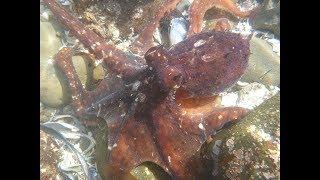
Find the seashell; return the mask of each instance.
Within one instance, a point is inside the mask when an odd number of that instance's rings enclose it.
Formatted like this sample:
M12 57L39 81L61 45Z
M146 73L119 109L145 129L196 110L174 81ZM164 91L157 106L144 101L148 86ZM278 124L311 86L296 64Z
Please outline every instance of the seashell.
M170 45L173 45L178 43L182 41L186 38L188 27L188 22L182 17L178 17L180 18L175 18L171 20L170 24L169 35Z

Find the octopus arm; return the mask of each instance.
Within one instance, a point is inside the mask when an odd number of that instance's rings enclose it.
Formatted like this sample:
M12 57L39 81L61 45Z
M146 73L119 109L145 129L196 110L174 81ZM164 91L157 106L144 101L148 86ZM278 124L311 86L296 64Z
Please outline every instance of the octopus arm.
M225 123L239 120L246 115L248 111L242 108L220 108L214 107L215 102L215 97L205 97L207 98L189 100L183 104L177 103L177 101L172 101L172 99L168 98L154 110L152 115L155 128L156 126L155 137L159 146L160 152L170 171L176 179L198 179L202 175L207 174L208 168L203 167L203 160L200 155L199 151L204 141L215 131L220 129Z
M72 105L76 114L78 117L84 114L85 108L84 109L87 99L84 99L84 97L88 97L88 93L83 86L74 68L72 61L73 52L71 48L63 47L54 57L54 62L56 66L57 67L62 71L66 78L71 93L72 101Z
M107 44L105 40L87 27L63 8L54 0L42 0L50 9L55 17L65 28L69 29L74 36L87 48L94 54L98 63L100 63L103 59L107 64L115 73L120 74L125 78L130 77L141 71L146 68L144 59L137 56L133 56L123 52L114 46Z
M112 178L123 179L128 176L130 170L144 162L148 161L153 162L159 165L164 169L168 169L161 157L159 153L159 150L156 144L155 139L150 128L145 120L138 120L133 118L128 120L122 129L117 142L112 148L110 154L108 164L107 163L103 172L106 177Z
M234 16L243 18L248 17L251 13L253 11L241 11L232 0L194 0L192 4L189 11L190 13L190 25L188 33L188 36L201 32L201 29L204 16L207 10L208 10L213 7L217 7L227 11L234 15Z
M153 35L156 29L159 25L159 21L165 16L165 14L170 12L176 8L176 5L182 0L165 0L160 6L158 10L155 14L153 21L150 22L142 31L136 39L133 44L131 50L135 53L141 56L143 56L150 48L154 46L153 41Z
M92 50L94 50L95 45L98 41L98 45L99 44L104 42L104 40L91 30L85 27L78 19L73 16L63 8L55 1L57 0L43 0L43 1L57 19L62 25L71 31L74 36L80 40L84 45Z

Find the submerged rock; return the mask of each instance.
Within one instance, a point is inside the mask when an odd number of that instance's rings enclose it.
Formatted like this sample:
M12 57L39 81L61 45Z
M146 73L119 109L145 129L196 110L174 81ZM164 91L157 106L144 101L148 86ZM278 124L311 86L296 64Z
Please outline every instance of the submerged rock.
M50 107L58 107L64 105L68 103L70 99L68 91L66 82L62 73L54 66L53 59L54 56L59 50L62 46L61 39L56 35L60 31L54 22L44 22L40 21L40 101L44 104ZM72 58L73 63L80 80L82 84L86 86L90 85L92 77L93 70L93 66L90 61L86 56L82 55L77 55ZM96 75L94 77L100 78L104 75L104 71L100 64L95 72Z
M64 99L63 98L62 88L58 79L55 74L55 70L53 66L53 62L52 58L59 50L62 45L60 38L57 37L56 32L53 25L49 22L40 22L40 101L49 106L55 107L63 104Z
M271 0L267 0L264 4L261 11L256 14L252 19L252 27L259 30L265 30L269 31L273 33L277 36L280 37L280 2L272 2Z
M219 179L280 179L280 92L277 95L266 101L255 109L246 117L238 123L228 128L222 130L215 135L209 145L204 150L204 157L210 157L212 160L210 165L212 168L212 172L215 177Z
M130 172L137 180L165 180L170 179L169 175L157 165L153 163L149 162L139 165Z
M250 82L258 82L267 85L279 86L280 84L280 56L273 52L272 47L266 40L255 37L252 37L251 41L250 42L250 50L252 54L250 55L249 60L249 64L244 75L242 76L241 81L252 83Z

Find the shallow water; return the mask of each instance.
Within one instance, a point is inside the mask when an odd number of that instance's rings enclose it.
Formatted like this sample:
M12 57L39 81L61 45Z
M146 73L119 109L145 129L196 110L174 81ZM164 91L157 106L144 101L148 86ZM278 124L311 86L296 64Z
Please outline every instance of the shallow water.
M238 106L250 109L251 113L243 122L219 131L215 137L219 137L219 142L213 140L203 151L210 155L207 171L216 176L224 179L233 178L266 178L279 179L280 159L279 128L280 120L279 116L280 86L280 26L280 19L278 1L264 1L264 6L258 16L252 19L239 20L228 13L213 8L207 11L203 24L202 29L207 31L216 24L215 17L227 17L230 21L231 27L230 31L247 36L253 34L250 44L251 53L248 68L238 83L218 96L217 106ZM109 79L109 82L117 83L110 71L102 62L94 64L91 60L92 56L82 43L58 22L44 3L40 1L40 123L50 122L62 115L66 115L59 123L54 126L83 157L84 165L79 161L79 157L58 138L47 132L41 131L41 162L40 166L42 179L67 176L71 178L88 179L88 172L94 180L99 178L93 175L97 171L103 179L105 177L104 170L108 153L108 135L109 131L106 122L113 122L118 113L125 114L120 117L124 119L131 113L128 111L122 112L120 105L112 102L105 119L97 119L98 125L93 127L80 125L71 106L72 96L64 75L54 64L54 56L63 47L71 47L78 53L72 59L75 70L83 86L90 90L95 89L102 79ZM134 40L147 24L152 21L157 11L164 1L160 0L127 1L123 0L101 1L97 2L86 0L77 3L67 0L59 0L65 9L79 19L88 28L122 51L129 52ZM167 49L186 38L189 22L189 12L190 1L183 0L177 7L174 13L168 14L161 20L160 25L154 35L154 45L163 44ZM159 165L149 162L133 168L127 178L146 179L170 179L169 175ZM236 4L243 9L255 8L259 3L253 0L246 0ZM55 161L44 161L48 152L54 154ZM264 26L269 16L275 20L271 26ZM267 162L260 164L251 165L247 163L256 161ZM90 153L85 152L91 143ZM228 155L234 155L235 159L230 160ZM84 173L89 167L94 170ZM229 163L228 172L224 167ZM136 100L143 101L143 97ZM62 129L62 125L69 128ZM272 123L267 122L268 117ZM260 136L250 136L255 134ZM240 145L242 141L244 145ZM116 143L112 146L116 147ZM266 152L269 156L265 156Z

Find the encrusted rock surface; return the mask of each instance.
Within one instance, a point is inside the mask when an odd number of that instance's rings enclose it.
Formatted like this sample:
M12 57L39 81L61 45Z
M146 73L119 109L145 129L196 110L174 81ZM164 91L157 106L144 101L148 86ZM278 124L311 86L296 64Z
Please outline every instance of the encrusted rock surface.
M246 117L236 124L228 128L222 130L215 135L209 145L204 151L205 156L212 159L211 163L212 171L216 178L221 179L280 179L280 92L278 94L266 101L255 109Z

